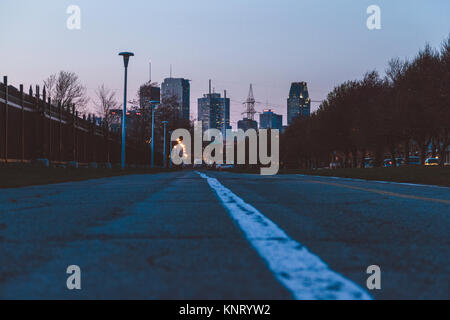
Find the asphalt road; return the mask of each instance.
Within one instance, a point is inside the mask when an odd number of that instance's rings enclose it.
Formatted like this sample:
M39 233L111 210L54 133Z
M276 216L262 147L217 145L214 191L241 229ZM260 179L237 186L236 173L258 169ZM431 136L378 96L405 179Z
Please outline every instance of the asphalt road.
M0 298L5 299L133 299L354 299L364 298L385 299L450 299L450 188L290 175L266 176L212 172L185 171L169 174L137 175L33 187L0 190ZM368 290L366 268L377 264L381 270L381 290ZM68 265L78 265L81 269L81 290L67 290Z

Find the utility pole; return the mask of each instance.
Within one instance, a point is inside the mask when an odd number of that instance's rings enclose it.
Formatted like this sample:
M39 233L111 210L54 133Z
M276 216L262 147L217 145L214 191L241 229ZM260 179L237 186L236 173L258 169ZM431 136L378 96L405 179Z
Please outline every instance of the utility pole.
M162 122L164 126L164 138L163 155L163 168L166 168L166 129L168 122L169 121L162 121Z
M172 142L171 138L172 134L173 131L169 131L169 137L170 135L169 142L170 145L169 150L169 167L171 170L172 166L172 161L171 157L172 147Z
M155 107L152 103L152 129L151 152L151 167L153 170L154 166L154 124L155 126L154 116L155 112L153 111L155 110L154 107Z
M150 101L150 103L152 110L152 127L151 146L151 167L153 170L154 166L154 135L155 117L155 105L161 103L158 101Z

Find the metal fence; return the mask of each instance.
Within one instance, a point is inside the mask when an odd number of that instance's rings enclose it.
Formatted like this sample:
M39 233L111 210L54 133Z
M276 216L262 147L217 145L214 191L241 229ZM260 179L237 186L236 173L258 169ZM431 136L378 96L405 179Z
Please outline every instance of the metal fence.
M18 89L8 85L6 76L0 84L0 161L5 163L18 162L28 162L38 159L48 159L51 164L60 164L75 161L81 164L95 163L106 163L119 164L121 157L121 137L120 132L112 130L105 125L99 125L93 117L79 116L74 105L64 106L52 104L51 99L46 96L45 89L41 94L38 86L33 90L30 86L29 93L24 93L23 84ZM144 165L148 163L150 158L148 145L143 142L139 142L127 136L126 149L127 158L126 162L130 165Z

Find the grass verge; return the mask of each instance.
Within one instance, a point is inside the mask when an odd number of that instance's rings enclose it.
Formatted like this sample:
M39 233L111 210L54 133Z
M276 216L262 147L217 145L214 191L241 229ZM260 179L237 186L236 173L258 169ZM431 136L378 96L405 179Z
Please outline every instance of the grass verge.
M450 187L450 167L436 167L404 166L406 167L390 168L353 169L351 168L329 170L325 169L319 170L304 170L300 169L296 170L292 170L286 169L280 170L279 174L299 174L321 176L328 176L348 178L358 179L373 180L399 182L421 184L436 185ZM236 169L232 172L241 173L252 173L259 174L259 170L250 170Z
M54 168L46 168L23 165L0 165L0 188L15 188L34 185L40 185L84 180L135 174L151 174L165 172L171 171L167 169L128 169L124 170L116 169L86 169L82 168L78 169Z

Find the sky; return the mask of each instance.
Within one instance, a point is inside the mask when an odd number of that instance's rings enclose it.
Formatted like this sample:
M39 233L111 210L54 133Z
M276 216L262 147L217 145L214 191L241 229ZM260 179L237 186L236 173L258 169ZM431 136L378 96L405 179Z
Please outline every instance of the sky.
M95 100L95 90L102 84L116 91L118 102L123 100L123 62L117 54L122 51L131 51L135 53L129 64L129 99L135 98L139 85L149 80L149 61L152 61L152 80L160 83L170 75L170 65L173 65L173 76L191 79L191 118L197 118L197 99L208 91L208 80L211 79L216 92L227 90L227 96L231 98L231 120L234 128L244 109L242 102L247 98L250 82L253 86L259 112L268 106L283 116L285 124L287 109L286 102L291 82L307 81L312 100L322 101L336 85L345 81L360 78L369 70L376 70L383 74L388 61L394 57L411 58L428 43L437 48L450 33L450 1L446 0L276 0L163 0L158 1L148 0L0 0L0 76L7 75L10 83L17 86L22 83L26 86L40 84L51 74L64 70L77 73L91 98ZM381 30L369 30L365 24L369 16L366 12L368 5L378 5L381 10ZM65 24L70 15L65 12L71 4L81 8L81 30L69 30ZM318 103L313 103L313 111L318 107Z

